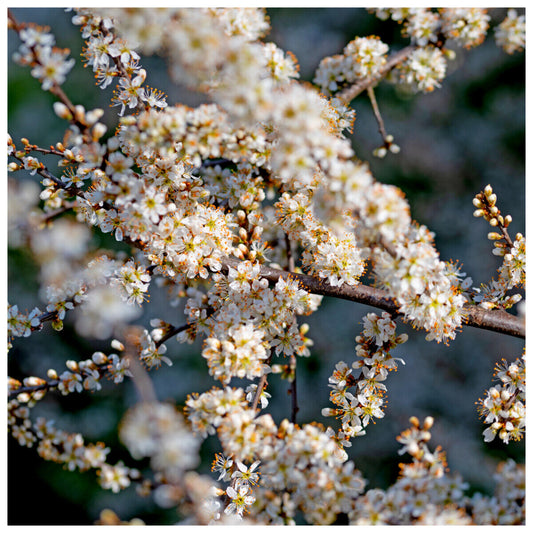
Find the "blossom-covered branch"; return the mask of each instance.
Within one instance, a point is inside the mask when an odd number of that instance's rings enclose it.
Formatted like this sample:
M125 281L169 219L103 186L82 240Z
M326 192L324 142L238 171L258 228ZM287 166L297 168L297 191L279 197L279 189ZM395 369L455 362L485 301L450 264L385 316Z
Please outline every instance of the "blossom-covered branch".
M280 278L287 280L292 279L297 280L300 287L311 293L353 301L374 307L395 315L399 314L399 307L385 290L362 284L352 285L333 286L326 280L300 273L293 273L266 266L261 266L260 275L271 282L275 282ZM525 323L523 319L502 310L488 310L473 305L464 307L464 321L465 325L518 337L525 338ZM233 258L226 258L223 263L226 269L230 266L235 268L240 262Z

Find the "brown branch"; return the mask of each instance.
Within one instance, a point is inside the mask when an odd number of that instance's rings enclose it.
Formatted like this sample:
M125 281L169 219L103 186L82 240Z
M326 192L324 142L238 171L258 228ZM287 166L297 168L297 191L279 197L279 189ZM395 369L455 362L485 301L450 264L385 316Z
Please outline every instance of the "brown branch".
M361 93L378 82L383 78L395 67L404 61L417 48L414 46L407 46L393 55L389 59L376 76L365 78L346 88L339 92L336 96L338 98L346 104L347 104L355 98Z
M332 286L325 280L308 275L288 272L278 269L261 266L261 276L272 282L277 282L280 277L285 280L296 279L302 288L311 293L343 299L360 303L386 311L392 314L399 314L397 305L391 297L383 290L361 284L354 286L344 285L340 286ZM496 332L525 339L525 320L501 310L486 310L477 306L467 305L463 310L464 315L463 324L469 326ZM227 271L228 267L236 268L240 261L231 257L223 260L223 270Z
M311 293L353 301L381 309L392 314L398 313L398 307L394 301L385 291L372 287L360 284L355 286L344 285L340 286L331 286L326 280L303 274L299 274L271 268L263 265L261 269L261 276L273 282L277 282L280 277L286 280L292 277L298 280L302 288ZM463 309L464 316L463 323L468 326L484 329L525 339L525 321L502 310L485 310L477 306L468 306ZM58 178L52 175L44 166L36 171L42 176L48 178L71 194L84 198L84 193L75 187L68 187ZM236 268L241 261L233 257L227 257L223 262L223 269L226 273L229 266ZM142 250L142 245L129 239L125 235L124 242ZM101 207L108 209L112 208L108 202L103 202ZM174 334L180 333L177 330Z

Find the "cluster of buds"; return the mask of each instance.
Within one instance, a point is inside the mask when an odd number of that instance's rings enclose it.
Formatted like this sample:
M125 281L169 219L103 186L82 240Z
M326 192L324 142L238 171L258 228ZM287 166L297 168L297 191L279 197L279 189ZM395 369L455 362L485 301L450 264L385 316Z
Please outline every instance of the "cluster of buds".
M512 221L512 217L509 215L503 216L496 205L497 197L490 184L485 187L483 191L477 194L473 200L473 205L477 208L474 212L474 217L482 217L489 222L492 227L499 227L502 231L508 227ZM504 238L504 233L500 234L500 233L493 232L488 235L489 240L498 240ZM504 246L494 245L498 248ZM494 254L497 255L504 255L502 254Z
M373 156L380 158L384 158L387 154L389 152L393 154L396 154L400 152L400 148L395 142L394 144L394 139L393 135L389 134L384 137L384 144L373 151Z

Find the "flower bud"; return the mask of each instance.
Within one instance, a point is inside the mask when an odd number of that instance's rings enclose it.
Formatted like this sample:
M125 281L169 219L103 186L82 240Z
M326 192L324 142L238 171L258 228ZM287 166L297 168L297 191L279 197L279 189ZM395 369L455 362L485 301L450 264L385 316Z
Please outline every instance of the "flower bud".
M442 50L447 58L451 61L455 60L456 56L456 52L454 50L450 49L444 49Z
M486 197L490 196L493 192L493 190L490 184L489 184L485 187L484 192L484 193Z
M389 151L394 154L396 154L400 152L401 148L396 144L391 144L389 148Z
M434 422L434 418L430 416L427 416L424 421L423 428L426 430L428 430L433 426Z
M41 378L39 378L35 376L30 376L25 378L24 378L23 382L24 386L32 387L35 386L43 385L47 382Z
M78 363L76 361L72 360L67 360L65 364L68 369L74 372L77 372L79 369Z
M108 359L106 355L102 352L94 352L92 356L92 360L95 364L100 365L104 364L106 363Z
M20 393L17 397L17 401L18 401L21 403L25 403L29 402L31 398L30 394L26 393Z
M111 343L111 347L115 350L122 351L124 351L125 348L123 343L116 339L113 339Z
M522 300L522 295L517 293L511 296L508 301L510 304L514 305Z
M497 195L493 193L487 197L487 200L488 202L491 206L496 204L497 199Z
M503 237L500 233L496 232L490 232L489 234L488 232L487 238L490 240L498 240L503 238Z
M85 121L85 108L81 105L76 105L75 108L75 117L79 122L84 123Z
M480 217L484 216L484 212L485 213L483 209L478 209L474 211L473 216L476 217Z
M87 112L86 116L86 120L89 125L91 125L97 122L104 114L104 110L100 109L101 108L97 108Z
M66 120L70 120L72 117L72 115L70 111L66 105L61 102L57 101L58 102L54 102L53 107L55 113L58 117Z
M473 205L477 208L482 208L483 206L483 204L481 200L477 197L474 197L472 201Z
M98 123L93 126L92 131L92 135L94 140L98 140L99 139L105 134L107 130L107 126L101 123Z
M383 158L385 157L387 153L387 149L385 147L381 147L374 150L373 153L374 156L379 158Z

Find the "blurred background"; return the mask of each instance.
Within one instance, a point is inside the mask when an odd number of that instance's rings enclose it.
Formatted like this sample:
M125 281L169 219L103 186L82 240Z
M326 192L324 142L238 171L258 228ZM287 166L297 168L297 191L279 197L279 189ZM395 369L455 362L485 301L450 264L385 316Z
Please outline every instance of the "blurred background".
M488 183L492 185L503 213L512 215L511 235L525 231L525 54L509 56L495 46L492 30L485 44L468 51L458 50L441 88L430 94L406 97L384 82L375 91L387 129L401 148L401 153L377 160L371 154L381 141L368 98L363 94L351 103L357 114L352 142L359 157L368 161L376 180L401 187L410 203L413 218L436 233L436 244L442 259L456 259L477 287L494 277L500 262L491 252L492 246L486 237L490 227L484 221L473 217L472 197ZM367 435L354 441L348 452L372 488L389 486L398 475L397 435L407 427L410 415L435 417L432 446L441 445L447 453L450 471L460 472L472 491L492 492L496 464L508 456L524 462L524 443L484 444L475 403L490 386L495 363L503 357L512 361L522 355L523 340L467 327L449 346L426 342L423 334L401 326L411 339L394 353L407 363L387 379L388 401L385 418L367 427ZM174 510L161 510L150 499L137 496L133 487L115 495L100 488L93 473L80 474L41 460L34 449L21 448L10 436L8 440L8 524L92 524L103 508L111 508L124 520L138 517L151 524L169 524L179 519ZM268 9L273 31L265 38L298 57L302 79L310 81L322 57L339 53L354 36L378 35L395 51L408 44L395 21L381 22L364 9ZM298 360L299 424L316 420L335 427L335 420L322 418L321 409L329 406L328 378L340 359L350 364L355 358L355 336L360 332L362 316L373 310L367 306L325 298L319 311L307 319L314 344L310 358ZM52 392L33 411L54 420L57 428L82 433L87 442L103 441L112 449L108 462L122 460L134 467L134 463L117 439L116 426L126 410L137 401L133 385L104 383L99 394L72 394L65 398ZM25 69L8 60L8 130L16 143L22 136L43 147L61 140L65 126L52 111L53 99ZM50 367L62 373L66 359L88 359L96 349L111 353L110 343L78 337L68 319L63 332L57 334L49 326L27 339L15 339L8 360L8 375L20 379L28 375L44 376ZM77 28L70 23L72 13L59 9L12 9L17 20L50 25L59 47L68 47L77 64L63 87L75 104L108 109L112 89L92 88L92 71L83 68L79 56L83 45ZM169 341L167 354L175 364L150 373L161 399L183 404L188 393L205 391L216 383L208 376L200 344L190 346ZM43 305L38 296L38 268L27 249L9 247L8 298L22 310ZM168 93L168 103L199 104L204 98L170 83L162 57L140 58L148 73L147 83ZM148 327L150 318L159 317L177 325L184 322L179 308L169 307L165 293L150 287L151 300L138 322ZM277 423L291 414L287 383L270 378L271 411ZM204 460L200 470L208 473L217 442L208 438L202 449ZM9 59L19 46L18 37L10 31L8 45ZM503 19L506 10L490 10L493 26ZM111 246L114 241L95 234L94 246ZM17 173L16 180L34 178Z

